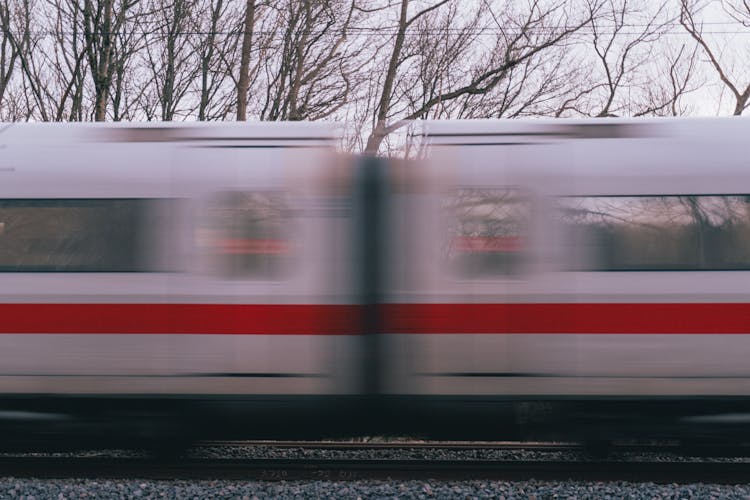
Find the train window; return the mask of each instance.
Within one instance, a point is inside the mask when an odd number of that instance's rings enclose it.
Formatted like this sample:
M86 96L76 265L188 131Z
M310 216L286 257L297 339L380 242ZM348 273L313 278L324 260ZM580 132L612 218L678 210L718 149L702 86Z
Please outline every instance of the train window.
M228 278L249 279L279 279L287 267L291 248L289 237L290 211L286 197L281 192L224 192L211 199L207 210L201 224L199 241L200 245L209 256L214 272Z
M0 272L128 272L149 271L143 250L144 227L151 205L159 200L133 199L0 199Z
M638 196L570 197L561 199L559 215L568 227L572 242L571 254L575 260L570 267L577 270L628 271L671 270L725 270L750 269L750 195L692 195L688 196Z
M461 277L472 279L484 277L488 278L518 274L525 260L529 226L531 218L531 201L526 192L516 188L487 189L483 188L463 188L454 191L445 198L443 207L447 211L448 229L448 237L444 253L451 269Z

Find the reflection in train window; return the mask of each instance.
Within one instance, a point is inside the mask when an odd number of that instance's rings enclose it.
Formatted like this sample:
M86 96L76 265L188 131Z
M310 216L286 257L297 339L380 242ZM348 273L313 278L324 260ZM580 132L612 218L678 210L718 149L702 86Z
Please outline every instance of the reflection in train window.
M290 212L286 198L282 192L224 192L210 200L209 206L202 220L199 236L199 242L210 258L213 271L227 278L252 279L279 279L286 268L291 254L291 245L289 237Z
M460 276L466 278L494 277L519 273L525 260L529 226L531 215L531 202L527 194L516 188L487 189L481 188L464 188L453 191L444 200L443 207L447 211L448 229L448 236L444 254L451 268Z
M625 271L654 270L717 270L750 269L750 195L714 196L690 196L585 197L561 198L559 215L567 226L571 241L572 268L578 270Z
M161 200L135 199L15 199L0 201L0 272L127 272L150 271L144 246L149 213Z

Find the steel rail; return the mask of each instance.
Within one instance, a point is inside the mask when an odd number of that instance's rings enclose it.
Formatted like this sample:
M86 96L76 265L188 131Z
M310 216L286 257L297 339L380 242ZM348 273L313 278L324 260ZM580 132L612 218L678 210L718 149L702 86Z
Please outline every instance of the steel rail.
M535 461L443 460L362 460L318 459L172 459L168 460L85 457L21 457L0 457L0 476L51 478L117 478L140 479L187 479L262 480L267 481L296 480L526 480L629 481L633 482L738 484L745 483L750 475L750 463L726 462L671 462L651 461L645 462Z

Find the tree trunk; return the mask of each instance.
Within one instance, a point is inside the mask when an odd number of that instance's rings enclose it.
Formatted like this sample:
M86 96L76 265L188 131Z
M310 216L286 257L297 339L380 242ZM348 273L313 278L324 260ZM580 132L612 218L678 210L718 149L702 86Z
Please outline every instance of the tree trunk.
M247 0L244 27L240 68L240 72L237 89L237 121L247 121L247 104L249 85L249 66L255 17L255 0Z
M407 22L407 11L410 0L402 0L400 13L398 30L389 63L380 99L378 104L375 127L368 138L365 150L365 154L375 155L385 137L385 126L391 103L393 88L397 72L406 34Z

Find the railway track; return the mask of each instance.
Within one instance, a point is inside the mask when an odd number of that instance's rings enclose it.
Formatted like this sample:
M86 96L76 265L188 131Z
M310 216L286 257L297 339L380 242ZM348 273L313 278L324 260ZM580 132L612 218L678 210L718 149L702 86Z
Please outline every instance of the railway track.
M0 457L0 477L128 479L154 479L161 480L188 479L285 481L300 480L475 480L610 481L650 482L662 484L683 483L744 484L750 477L750 462L682 461L647 460L641 461L541 460L412 459L322 458L178 458L163 459L135 457L27 454ZM405 443L314 443L315 446L337 449L404 447ZM575 445L559 443L535 443L537 449L572 449ZM530 443L485 443L484 446L522 447L528 451ZM439 446L464 449L472 443L444 443ZM413 447L437 447L437 443L409 443ZM302 442L287 442L285 446L299 446Z
M128 478L169 480L180 479L272 480L424 480L431 479L454 480L535 480L626 481L663 483L696 483L737 484L746 483L750 475L750 463L682 462L597 462L442 460L350 460L328 459L255 459L167 460L38 457L0 458L0 476L44 478Z

